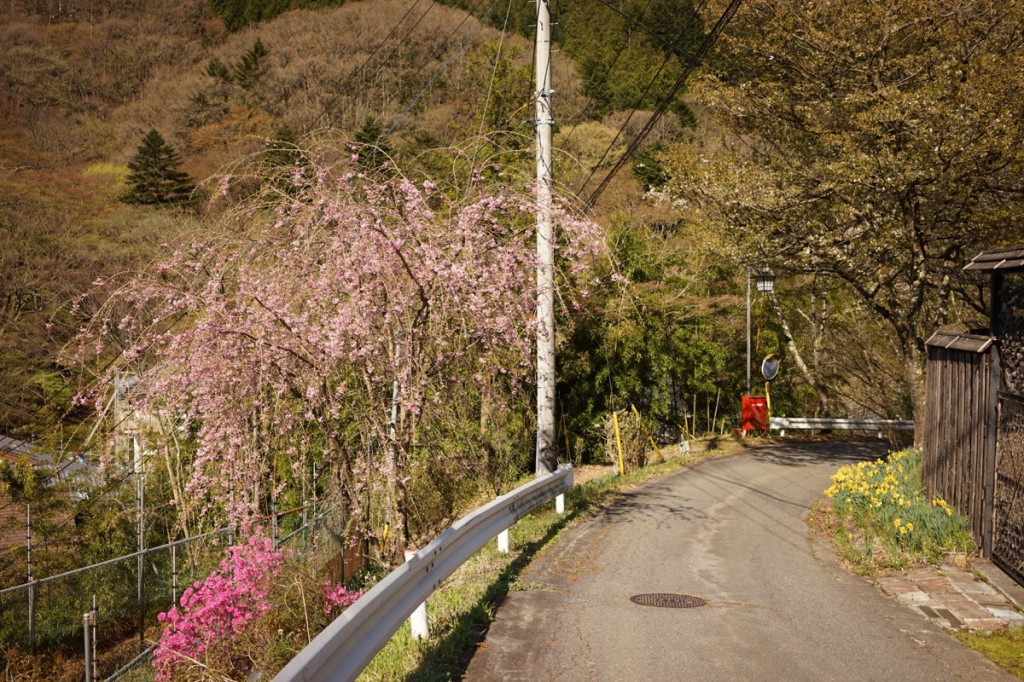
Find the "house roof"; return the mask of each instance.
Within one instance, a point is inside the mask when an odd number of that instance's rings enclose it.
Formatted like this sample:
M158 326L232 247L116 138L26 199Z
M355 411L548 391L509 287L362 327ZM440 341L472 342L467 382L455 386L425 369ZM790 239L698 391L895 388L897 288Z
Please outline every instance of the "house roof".
M30 443L2 435L0 435L0 457L11 460L16 461L22 457L30 455L31 447Z
M932 347L970 352L981 353L987 351L994 341L994 337L971 334L953 334L936 332L926 342L927 346Z
M41 452L34 452L31 443L13 438L8 436L0 435L0 459L5 459L12 462L17 462L25 457L31 467L50 467L56 470L55 476L59 480L85 472L90 471L91 467L81 455L69 456L67 460L49 453Z
M980 252L964 269L966 271L1001 271L1024 270L1024 245Z

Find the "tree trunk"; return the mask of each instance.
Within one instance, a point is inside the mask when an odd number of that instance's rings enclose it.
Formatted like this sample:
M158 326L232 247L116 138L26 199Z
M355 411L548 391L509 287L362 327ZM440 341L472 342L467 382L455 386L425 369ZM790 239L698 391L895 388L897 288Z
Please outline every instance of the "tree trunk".
M778 318L788 353L796 365L801 375L815 391L817 399L817 404L814 415L828 414L829 402L828 394L820 383L812 370L805 362L797 346L778 300L774 293L770 293L768 297Z
M914 422L914 447L921 447L923 443L925 424L926 375L925 368L925 356L923 351L916 346L911 345L904 353L904 378L911 404L912 412L912 418Z

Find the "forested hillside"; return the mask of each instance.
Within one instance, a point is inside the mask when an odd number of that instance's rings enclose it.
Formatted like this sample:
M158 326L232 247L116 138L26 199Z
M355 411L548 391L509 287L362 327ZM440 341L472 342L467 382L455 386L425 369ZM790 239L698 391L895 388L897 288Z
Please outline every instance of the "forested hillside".
M441 147L480 128L476 117L488 84L483 64L495 55L500 34L455 10L440 8L396 26L406 7L400 3L366 2L335 10L291 12L278 20L231 33L204 2L167 3L6 3L0 13L0 146L0 205L2 230L0 323L0 432L42 434L70 408L55 355L81 322L67 308L97 277L140 266L154 256L154 247L187 232L202 213L203 181L229 164L259 154L280 141L293 144L313 133L340 146L373 117L372 127L401 125L389 146L412 158L422 149ZM149 130L157 130L181 159L181 168L201 187L188 210L157 209L122 202L130 159ZM509 39L500 54L507 80L488 108L493 119L503 121L527 100L530 87L526 41ZM444 81L418 101L416 111L403 113L459 40L469 41L445 72Z
M454 9L381 0L328 8L333 3L211 2L197 0L173 5L141 2L10 2L0 9L0 61L3 164L0 168L4 235L0 381L6 399L0 407L0 431L32 436L52 435L62 420L77 418L66 383L68 374L55 357L96 303L85 299L74 315L68 307L96 278L140 266L154 256L158 245L188 234L204 215L203 201L213 190L203 182L233 164L262 156L268 164L287 162L293 145L379 142L405 172L447 173L468 139L484 133L504 149L528 150L531 144L532 43L519 35L530 21L518 4L466 7L475 17ZM559 29L567 53L555 61L559 121L559 179L571 188L585 182L599 162L611 164L657 103L671 98L674 114L656 129L652 140L674 141L691 114L671 88L701 27L687 5L656 3L614 10L590 0L560 6ZM187 206L155 207L128 195L129 163L150 131L161 135L195 193Z
M260 14L270 4L8 3L3 8L0 43L3 245L0 431L20 436L63 457L84 447L90 462L105 464L104 492L77 503L43 489L28 469L3 469L2 490L17 503L33 503L42 535L57 551L35 557L46 573L129 548L132 530L121 471L131 466L126 414L123 377L170 370L146 336L153 298L124 299L145 281L162 288L189 252L202 272L220 267L244 284L237 263L204 260L244 252L265 226L254 216L302 198L326 196L323 185L346 164L391 183L400 173L438 191L431 205L453 207L484 190L513 198L529 187L533 164L532 44L513 30L513 5L463 9L386 0ZM624 172L598 211L611 234L611 251L564 263L570 272L589 267L593 281L560 285L564 457L582 461L603 457L608 411L636 404L662 438L722 429L736 385L737 315L715 321L717 310L737 304L734 297L703 298L732 290L729 268L684 254L689 239L670 210L643 199L644 185ZM398 462L411 472L420 508L401 508L405 526L394 538L429 534L481 487L498 492L531 466L529 380L509 349L498 356L505 367L481 386L462 363L459 375L440 375L436 358L406 381L427 382L390 425L392 380L359 381L371 393L331 407L310 406L300 413L324 418L322 436L250 444L255 489L232 510L270 510L265 485L298 504L310 469L330 467L333 493L351 497L375 482L361 467L380 466L380 443L398 436ZM640 38L644 31L613 12L602 31L574 37L573 48L606 76L583 75L565 52L554 63L557 96L556 174L568 196L615 163L631 136L651 118L644 108L671 101L673 112L653 128L651 140L665 145L678 139L690 117L679 93L664 86L683 64L678 41L668 46ZM149 504L178 511L157 517L147 532L165 538L209 527L228 510L187 489L204 474L195 457L218 456L216 438L202 445L204 429L240 427L197 412L182 443L175 425L146 426L165 465L147 483ZM147 413L213 408L193 392L215 374L206 371L143 406ZM392 331L387 371L411 371L415 351ZM350 358L307 379L349 385ZM380 533L391 511L374 503L361 532ZM223 369L221 349L210 355L185 354L175 370L206 360ZM278 273L286 257L260 251L265 273ZM415 402L457 387L458 400ZM304 400L322 393L293 384L286 390ZM520 319L508 338L521 339L531 323ZM277 402L266 405L268 421L282 419ZM189 313L197 321L213 309L204 304ZM259 413L245 397L245 424ZM631 76L608 80L617 63ZM165 333L185 333L168 316ZM620 48L591 54L608 39ZM579 4L577 22L597 7ZM476 357L473 344L454 358ZM492 322L502 330L516 317ZM448 238L433 224L438 244Z
M0 493L36 531L31 570L44 575L218 527L278 517L278 510L328 506L343 519L345 541L384 566L433 536L476 501L508 489L534 466L534 89L530 3L403 0L8 0L0 8L0 431L32 441L38 450L101 472L75 497L27 462L0 466ZM723 436L736 426L749 367L760 394L759 361L773 353L783 362L771 394L774 414L909 418L921 413L924 339L936 329L975 327L986 309L984 286L960 271L976 250L1023 242L1024 144L1018 113L1024 97L1024 11L1014 3L912 0L893 6L850 0L749 0L725 27L733 2L564 0L555 7L554 116L559 459L581 463L608 461L615 412L624 426L630 466L644 463L648 442ZM0 555L5 584L24 580L28 554L19 546ZM751 274L766 268L778 275L775 292L746 299Z

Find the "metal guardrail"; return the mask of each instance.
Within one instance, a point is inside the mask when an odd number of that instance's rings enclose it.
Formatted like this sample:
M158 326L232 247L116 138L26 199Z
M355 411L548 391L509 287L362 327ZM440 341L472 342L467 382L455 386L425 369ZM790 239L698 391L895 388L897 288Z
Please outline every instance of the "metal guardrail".
M820 430L858 430L879 432L888 430L909 431L914 431L914 422L910 420L860 419L806 418L798 417L771 417L769 421L769 430L778 430L783 437L787 429Z
M551 475L524 485L498 498L456 522L404 564L392 572L334 621L277 674L275 682L309 682L354 680L385 645L406 619L458 568L488 542L539 505L570 489L573 482L572 467L566 463Z

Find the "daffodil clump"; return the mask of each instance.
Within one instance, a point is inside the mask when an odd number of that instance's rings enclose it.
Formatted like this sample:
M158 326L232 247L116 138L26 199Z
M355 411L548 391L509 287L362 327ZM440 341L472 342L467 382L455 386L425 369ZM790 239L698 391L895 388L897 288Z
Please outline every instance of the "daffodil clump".
M833 484L824 493L833 500L833 507L839 518L849 522L842 525L855 536L849 538L867 558L879 559L879 549L884 549L885 563L903 564L918 559L935 560L947 551L971 551L971 539L964 519L939 497L927 497L924 493L920 475L921 453L909 448L875 461L845 466L832 477Z

